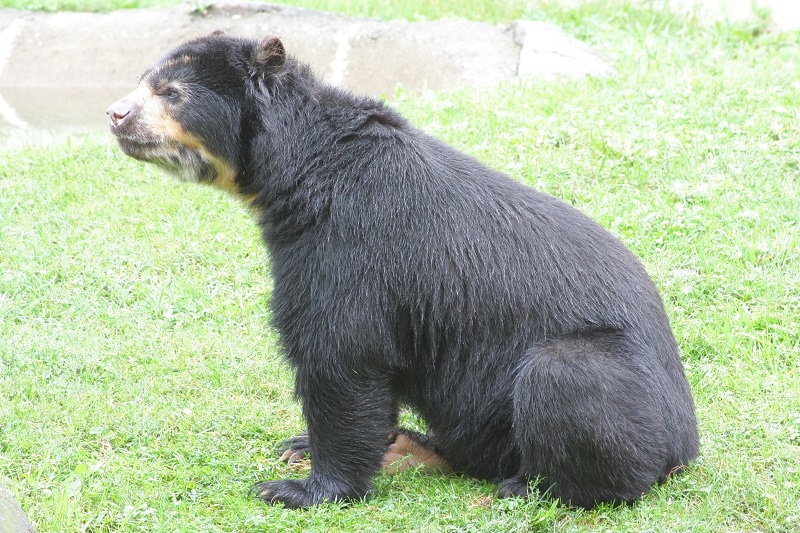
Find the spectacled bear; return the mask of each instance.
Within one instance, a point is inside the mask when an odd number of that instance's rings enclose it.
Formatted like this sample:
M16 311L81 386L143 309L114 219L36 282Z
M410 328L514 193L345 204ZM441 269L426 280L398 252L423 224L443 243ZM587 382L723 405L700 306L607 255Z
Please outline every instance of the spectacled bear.
M661 298L642 265L620 241L570 205L521 184L420 131L382 102L322 83L273 36L259 41L216 33L177 46L143 74L138 89L109 107L110 128L126 155L161 166L186 181L211 184L240 196L255 211L270 257L274 287L271 299L272 321L292 369L308 432L289 442L285 458L310 453L312 466L308 478L259 482L253 489L259 498L291 508L364 498L372 491L372 479L383 465L395 469L394 459L412 453L405 461L498 482L500 496L525 496L537 489L574 506L633 501L698 455L698 437L693 401ZM409 406L425 419L428 430L424 435L396 427L400 405Z

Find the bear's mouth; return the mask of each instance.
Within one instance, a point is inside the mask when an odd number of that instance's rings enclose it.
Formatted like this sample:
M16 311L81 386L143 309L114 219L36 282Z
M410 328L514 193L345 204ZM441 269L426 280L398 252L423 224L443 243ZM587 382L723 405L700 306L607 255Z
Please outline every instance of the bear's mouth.
M171 151L165 142L163 138L152 138L125 132L118 127L111 125L110 128L112 133L116 136L118 144L125 154L140 160L149 161L160 158L166 153Z
M123 152L127 155L140 160L149 161L158 158L158 154L163 153L162 147L162 143L154 142L148 142L134 141L122 138L118 138L118 143Z
M125 154L135 159L159 166L182 181L199 182L212 182L216 176L216 171L211 163L205 160L200 153L187 147L170 142L166 139L145 139L134 136L118 135L117 140L120 147Z

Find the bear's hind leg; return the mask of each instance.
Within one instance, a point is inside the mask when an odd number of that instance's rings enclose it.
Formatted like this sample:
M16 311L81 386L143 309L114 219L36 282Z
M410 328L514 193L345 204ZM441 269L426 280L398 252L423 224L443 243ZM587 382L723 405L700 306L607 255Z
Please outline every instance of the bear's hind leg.
M416 468L426 472L449 472L451 468L436 449L435 445L430 437L414 432L403 429L398 429L390 435L390 444L382 462L382 471L389 475Z
M278 447L278 452L280 455L280 460L287 463L290 466L301 463L310 456L311 450L311 446L309 436L307 432L303 432L281 442Z
M382 471L390 475L414 468L429 472L446 472L451 471L450 467L437 451L430 437L419 433L399 428L395 428L388 436L388 448L382 460ZM311 447L308 432L304 432L283 441L279 444L278 451L281 460L291 466L302 463L311 456Z
M665 371L652 354L614 331L598 331L553 339L528 351L516 377L514 392L514 431L522 455L521 474L506 480L500 486L501 496L525 495L528 488L527 478L541 478L541 489L565 503L581 507L590 507L603 502L631 501L637 499L676 465L669 464L675 437L670 436L665 426L664 414L666 401L684 401L680 395L671 393Z

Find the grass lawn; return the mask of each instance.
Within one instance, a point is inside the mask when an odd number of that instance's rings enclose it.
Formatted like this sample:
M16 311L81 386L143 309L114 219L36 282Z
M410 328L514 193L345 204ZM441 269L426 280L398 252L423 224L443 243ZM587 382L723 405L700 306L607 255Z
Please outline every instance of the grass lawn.
M394 104L424 129L527 183L569 201L613 231L640 256L663 293L695 395L701 432L702 457L687 471L629 507L576 511L539 500L496 500L493 485L465 478L412 473L377 477L375 494L368 502L295 511L266 506L246 495L255 481L305 475L304 469L289 472L273 453L277 442L303 429L299 406L291 397L291 375L281 359L274 332L268 328L269 261L245 208L215 190L177 183L155 170L124 157L107 135L0 154L0 481L14 492L40 532L470 531L491 532L566 531L788 532L800 530L800 77L800 35L763 33L758 26L702 25L658 11L611 0L568 10L555 1L525 10L529 18L555 22L609 55L620 72L615 78L505 85L494 90L400 95ZM394 11L375 1L373 14L396 16ZM504 19L506 11L485 15L488 20ZM36 4L4 0L0 5Z
M529 3L524 0L447 0L441 1L419 0L371 0L367 2L360 0L266 0L267 3L289 5L299 7L344 13L352 16L391 19L398 18L412 20L454 17L493 21L510 21L522 17L526 7ZM0 7L48 11L65 10L88 11L107 11L115 9L165 7L177 5L182 0L0 0ZM214 0L190 0L189 4L201 11L214 4Z

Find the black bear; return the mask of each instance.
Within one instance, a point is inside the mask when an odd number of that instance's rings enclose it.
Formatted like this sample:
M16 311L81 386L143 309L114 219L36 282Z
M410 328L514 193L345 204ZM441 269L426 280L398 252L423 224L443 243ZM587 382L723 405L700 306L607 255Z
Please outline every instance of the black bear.
M293 508L366 497L381 466L406 453L417 454L408 461L498 482L500 496L524 496L537 489L574 506L633 501L698 455L698 435L692 398L661 298L639 261L612 235L568 204L525 186L421 132L381 102L322 83L273 36L262 41L232 37L218 32L177 46L143 74L138 89L109 107L110 127L125 154L160 165L185 180L215 185L239 195L256 213L270 257L274 287L271 300L272 320L293 370L308 432L289 442L286 456L310 453L312 470L307 478L261 482L254 487L257 497ZM423 416L429 431L424 435L397 428L399 406L407 405Z

